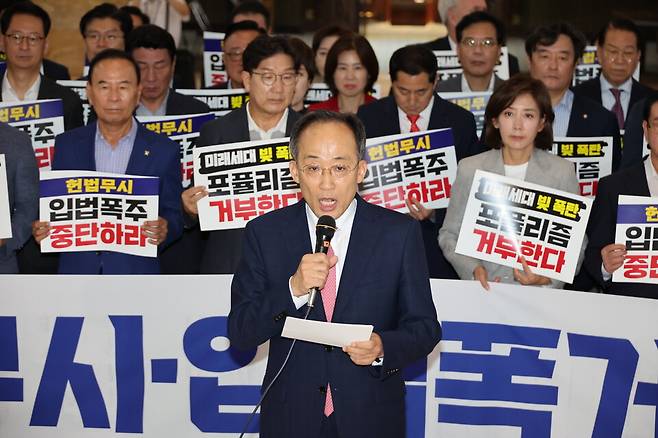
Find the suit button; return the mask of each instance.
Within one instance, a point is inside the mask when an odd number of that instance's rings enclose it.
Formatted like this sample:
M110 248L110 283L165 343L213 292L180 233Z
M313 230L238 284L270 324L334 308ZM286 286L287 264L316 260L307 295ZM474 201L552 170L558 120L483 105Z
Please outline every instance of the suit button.
M319 386L318 389L320 393L325 394L326 392L326 386Z
M325 347L326 352L332 352L333 348L333 346L328 345L326 346Z
M284 311L275 316L274 319L275 322L278 322L285 318L287 315L288 314Z

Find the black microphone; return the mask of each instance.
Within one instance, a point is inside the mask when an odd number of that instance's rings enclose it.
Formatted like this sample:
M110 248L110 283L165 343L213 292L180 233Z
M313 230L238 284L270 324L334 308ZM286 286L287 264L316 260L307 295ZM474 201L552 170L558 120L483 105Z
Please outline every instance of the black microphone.
M328 253L330 242L336 230L336 226L335 219L329 215L320 216L316 226L316 244L314 253L320 252L324 254ZM319 288L315 287L310 289L309 293L308 306L313 308L314 304L315 298L319 291Z

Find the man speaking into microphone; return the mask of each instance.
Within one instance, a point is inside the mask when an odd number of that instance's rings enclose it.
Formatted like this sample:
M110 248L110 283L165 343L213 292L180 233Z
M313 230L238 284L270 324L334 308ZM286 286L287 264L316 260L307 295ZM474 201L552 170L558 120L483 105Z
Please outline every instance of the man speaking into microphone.
M367 203L357 195L357 187L366 174L364 127L354 115L320 111L306 114L294 127L290 142L293 159L289 170L301 189L303 200L296 204L270 213L251 221L246 227L242 258L232 284L232 303L229 318L229 338L233 347L251 349L269 340L269 353L263 388L267 387L283 364L293 340L280 337L286 316L304 318L308 309L309 290L320 289L308 319L338 323L369 324L375 327L369 340L350 344L341 349L303 341L297 342L285 367L263 401L260 419L260 437L265 438L325 437L358 438L369 436L399 438L405 436L405 387L401 370L407 365L429 354L440 340L441 330L431 295L428 273L419 224L410 217ZM327 253L313 253L318 218L327 215L335 218L336 230Z

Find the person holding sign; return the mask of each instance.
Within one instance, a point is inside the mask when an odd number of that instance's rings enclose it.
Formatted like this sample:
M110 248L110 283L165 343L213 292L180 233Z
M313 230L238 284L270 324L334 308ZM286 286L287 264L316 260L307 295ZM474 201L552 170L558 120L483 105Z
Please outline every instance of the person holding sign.
M263 387L270 383L286 359L287 364L263 401L260 417L260 436L264 438L338 437L347 438L367 437L398 438L405 436L405 388L401 369L431 352L440 339L441 331L431 293L418 223L409 217L366 202L355 193L366 172L364 127L354 115L325 111L309 112L296 124L290 140L294 161L290 161L290 172L301 188L303 201L256 218L247 224L241 261L231 286L231 310L228 320L228 337L234 348L253 349L269 340L269 352ZM373 325L373 331L369 339L338 348L310 342L297 342L287 361L286 356L292 341L281 336L286 316L303 318L310 308L308 320ZM316 241L316 223L326 214L335 220L336 231L330 242L329 254L313 253L311 243ZM313 308L309 307L309 292L313 287L321 290Z
M181 184L179 145L165 136L154 133L139 124L133 117L133 113L139 102L141 90L140 71L134 60L123 51L108 49L95 56L90 65L87 95L98 116L97 122L60 135L56 139L53 170L88 170L119 174L154 176L159 177L159 216L157 220L143 222L142 227L150 244L166 246L180 236L182 229L182 218L180 202ZM107 251L81 251L60 253L59 273L68 274L158 274L160 270L158 259ZM49 234L51 225L47 222L35 221L32 228L33 235L38 243Z
M373 87L378 77L379 69L377 59L371 45L365 37L353 34L339 38L333 45L327 56L324 73L324 77L332 93L332 97L325 101L312 104L307 108L311 111L323 109L333 111L355 113L361 105L366 105L377 100L369 94L374 91Z
M523 257L519 258L524 270L514 269L458 254L455 250L475 171L479 169L534 183L547 187L578 194L579 189L573 164L566 160L548 153L553 144L552 125L554 116L549 95L544 85L526 74L519 74L504 83L491 97L486 109L485 143L493 149L459 161L456 179L452 189L451 198L443 226L439 232L439 244L445 256L463 280L477 279L487 291L490 281L528 285L562 287L547 277L534 274Z
M465 16L457 25L456 34L458 42L457 54L464 72L453 78L438 82L436 92L469 92L492 91L500 85L503 81L495 74L494 69L501 54L501 47L505 42L505 31L502 22L485 11L477 11Z
M589 241L586 251L584 264L587 271L593 277L606 293L658 299L658 285L637 282L611 282L612 274L622 267L628 253L625 244L616 242L615 236L618 213L618 199L620 195L631 195L656 198L658 194L658 93L654 93L645 99L642 124L645 137L651 149L650 154L644 161L601 179L587 230Z
M37 218L38 210L38 185L39 175L34 154L29 136L23 132L4 123L0 122L0 156L4 156L5 168L0 168L0 178L6 174L7 193L0 193L0 202L7 202L9 207L9 218L1 217L0 221L10 220L11 238L0 238L0 274L15 274L19 272L16 253L29 240L32 221ZM0 189L5 185L0 180ZM2 205L0 205L0 211L3 211Z

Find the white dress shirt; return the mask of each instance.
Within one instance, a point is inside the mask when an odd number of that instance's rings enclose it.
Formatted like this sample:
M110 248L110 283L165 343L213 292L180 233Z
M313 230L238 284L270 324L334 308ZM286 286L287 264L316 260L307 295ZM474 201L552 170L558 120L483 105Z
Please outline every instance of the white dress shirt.
M339 289L341 276L347 252L357 205L356 199L354 199L343 214L335 220L337 229L331 241L331 247L334 253L338 258L336 266L336 296ZM316 238L316 225L318 221L318 217L313 212L310 207L306 203L306 214L309 234L311 243L315 246ZM297 298L293 293L291 284L289 279L289 286L293 301L298 310L308 302L309 295L307 294Z
M529 162L518 165L504 165L505 176L523 181L525 178Z
M618 87L615 87L606 80L603 74L600 75L602 105L607 109L611 111L615 103L615 99L614 96L610 90L616 88L621 91L620 96L621 105L622 107L625 121L628 112L632 88L632 77Z
M2 84L2 100L6 102L29 101L38 100L38 96L41 80L40 74L35 81L26 92L23 99L20 99L16 93L15 89L11 85L7 77L6 72L3 77Z
M461 88L462 92L472 92L472 91L464 74L462 72L461 79ZM493 71L486 91L494 91L495 75Z
M251 141L266 140L276 139L285 137L286 128L289 110L290 109L286 108L281 118L274 127L267 131L260 128L253 119L250 113L250 104L248 101L246 109L248 122L249 135Z
M432 109L434 100L434 96L433 95L427 106L419 113L419 117L416 123L420 131L428 130L430 119ZM408 133L410 132L411 124L410 120L408 118L406 113L398 106L398 111L400 131L401 134Z
M566 90L566 91L559 103L553 108L555 116L552 127L553 127L553 133L554 137L565 137L567 134L570 118L574 97L572 90Z

